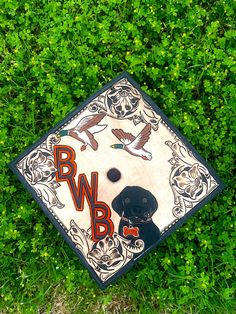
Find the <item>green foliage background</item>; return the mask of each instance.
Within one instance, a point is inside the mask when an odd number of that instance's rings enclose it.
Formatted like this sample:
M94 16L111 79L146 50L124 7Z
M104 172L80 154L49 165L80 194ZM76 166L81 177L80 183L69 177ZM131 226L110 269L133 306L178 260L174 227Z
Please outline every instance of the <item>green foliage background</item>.
M1 217L0 264L0 313L235 313L235 292L235 202L233 195L235 180L233 176L235 149L233 138L236 126L236 93L235 82L236 60L235 0L143 0L99 0L33 1L1 0L0 11L1 39L0 50L1 66L0 75L1 84L0 97L0 165L1 169L0 184L0 213ZM28 193L7 167L9 162L91 94L124 70L128 71L202 155L216 170L228 187L223 192L195 215L183 226L117 282L104 291L100 290Z

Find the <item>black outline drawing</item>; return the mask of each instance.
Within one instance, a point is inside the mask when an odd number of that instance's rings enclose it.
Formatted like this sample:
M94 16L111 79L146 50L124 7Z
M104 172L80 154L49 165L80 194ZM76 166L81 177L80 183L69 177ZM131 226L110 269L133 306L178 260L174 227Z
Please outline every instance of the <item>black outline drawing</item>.
M199 203L203 199L216 188L217 184L206 168L198 162L198 160L194 157L192 152L180 141L173 142L169 141L166 141L166 145L168 145L172 151L173 159L172 157L169 161L172 166L169 180L174 196L174 202L176 206L172 210L173 214L176 218L180 218L184 216L187 212L193 208L195 203Z
M59 143L60 139L54 134L50 134L46 140L18 163L17 166L18 170L24 177L28 184L30 184L37 194L37 195L45 204L50 210L55 206L59 208L63 208L64 206L60 201L57 195L56 189L61 185L55 180L55 174L57 170L54 165L53 146Z

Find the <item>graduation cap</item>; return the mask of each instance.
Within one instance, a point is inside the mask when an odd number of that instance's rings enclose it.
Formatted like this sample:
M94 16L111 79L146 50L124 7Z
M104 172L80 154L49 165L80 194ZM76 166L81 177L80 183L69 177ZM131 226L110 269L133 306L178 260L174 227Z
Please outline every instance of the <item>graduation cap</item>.
M10 167L26 187L61 234L79 257L101 288L105 288L119 277L171 233L183 224L182 223L223 189L223 183L208 163L204 160L157 106L140 88L137 84L127 73L123 73L109 83L79 106L46 134L12 162Z

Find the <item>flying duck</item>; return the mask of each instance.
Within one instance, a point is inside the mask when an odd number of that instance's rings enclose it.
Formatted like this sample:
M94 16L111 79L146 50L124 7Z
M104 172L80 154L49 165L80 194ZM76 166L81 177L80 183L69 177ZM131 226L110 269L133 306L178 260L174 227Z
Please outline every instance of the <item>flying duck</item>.
M106 125L101 125L97 124L105 117L105 114L98 114L96 115L90 115L85 117L81 119L77 125L75 127L68 130L61 130L58 135L61 137L64 136L70 136L82 142L83 144L81 147L81 151L83 151L86 149L87 145L91 146L93 150L97 150L98 146L98 144L93 135L94 134L102 131L108 126Z
M122 129L112 129L112 133L123 143L121 144L115 144L110 146L113 148L118 149L122 149L126 151L132 155L140 157L145 160L151 160L152 156L151 152L146 151L143 147L148 142L151 132L151 125L149 122L143 129L136 137L129 133L124 132Z

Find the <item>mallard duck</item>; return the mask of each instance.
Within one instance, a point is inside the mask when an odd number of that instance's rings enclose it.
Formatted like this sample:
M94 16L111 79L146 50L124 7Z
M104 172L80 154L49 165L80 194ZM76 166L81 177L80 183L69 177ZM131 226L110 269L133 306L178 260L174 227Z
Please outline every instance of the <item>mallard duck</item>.
M124 132L122 129L112 129L112 133L123 143L121 144L115 144L110 146L113 148L118 149L122 149L126 151L132 155L140 157L145 160L151 160L152 156L151 152L146 151L143 147L148 141L151 133L151 125L149 122L143 129L136 137L129 133Z
M77 125L75 127L68 130L61 130L58 135L61 137L64 136L70 136L82 142L83 144L81 147L81 151L83 151L86 149L87 145L91 146L93 150L97 150L98 146L98 144L93 135L94 134L102 131L108 126L106 125L101 125L97 124L105 117L105 114L98 114L96 115L90 115L85 117L81 119Z

